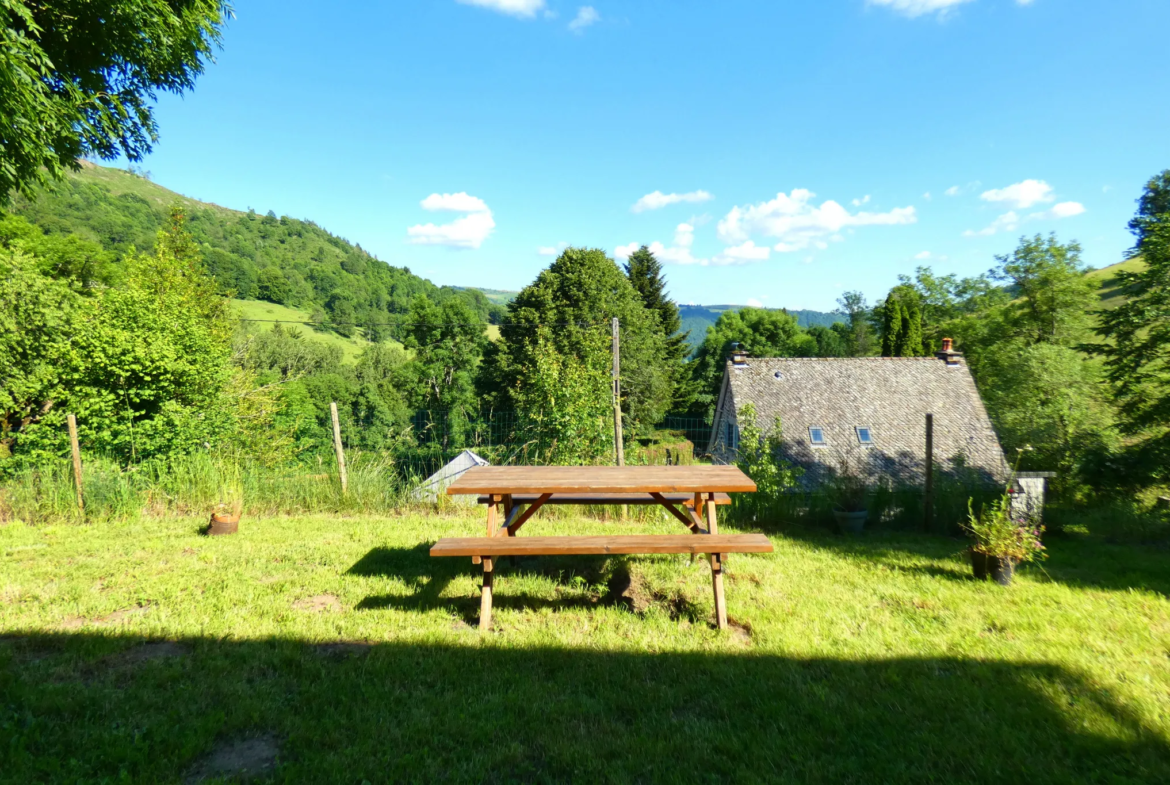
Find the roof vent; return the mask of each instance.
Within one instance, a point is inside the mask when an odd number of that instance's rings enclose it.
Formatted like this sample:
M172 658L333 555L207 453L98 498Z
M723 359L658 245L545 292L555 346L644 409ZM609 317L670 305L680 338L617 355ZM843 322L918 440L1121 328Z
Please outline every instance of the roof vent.
M782 375L781 371L775 371L773 376L777 379L781 379Z

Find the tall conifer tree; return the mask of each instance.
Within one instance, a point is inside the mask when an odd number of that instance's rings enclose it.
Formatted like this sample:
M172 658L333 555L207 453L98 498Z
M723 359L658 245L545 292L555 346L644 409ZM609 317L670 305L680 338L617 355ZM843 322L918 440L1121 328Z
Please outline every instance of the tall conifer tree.
M627 277L649 311L657 312L665 342L665 358L672 369L674 389L673 398L675 409L680 410L686 407L692 394L691 385L687 384L689 376L684 365L690 350L687 340L690 332L682 332L678 306L668 295L661 264L647 246L643 245L629 257L624 267Z

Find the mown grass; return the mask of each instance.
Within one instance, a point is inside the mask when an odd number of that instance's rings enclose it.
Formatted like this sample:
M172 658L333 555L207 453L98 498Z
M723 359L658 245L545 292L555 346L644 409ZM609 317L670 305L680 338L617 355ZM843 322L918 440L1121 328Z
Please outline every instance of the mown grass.
M246 517L234 537L206 538L195 533L202 519L171 517L92 525L0 526L0 781L173 782L203 771L209 754L238 739L267 739L280 753L268 779L287 782L514 781L1115 782L1170 782L1170 554L1069 536L1053 539L1044 569L1029 565L1007 590L969 579L959 540L873 533L853 540L797 529L773 537L775 554L732 556L727 567L731 632L713 630L709 569L684 557L548 558L502 564L497 583L495 627L484 636L475 629L480 571L465 561L429 559L427 548L438 537L479 533L481 514L432 514L383 517ZM527 533L675 532L678 525L649 515L635 524L559 515L530 521Z

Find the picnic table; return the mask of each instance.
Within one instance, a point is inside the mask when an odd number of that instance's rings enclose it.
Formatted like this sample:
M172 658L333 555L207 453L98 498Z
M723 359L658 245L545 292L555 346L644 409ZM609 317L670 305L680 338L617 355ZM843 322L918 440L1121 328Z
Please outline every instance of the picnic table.
M476 495L487 508L486 537L442 538L430 551L432 556L463 556L483 564L484 576L481 600L480 629L490 628L494 560L502 556L587 554L680 553L710 555L717 627L727 628L727 613L723 585L723 562L728 552L772 552L771 543L762 534L719 535L716 506L730 502L729 492L755 492L756 484L735 466L691 466L569 467L547 466L484 466L471 468L447 488L448 495ZM688 535L659 535L517 537L518 532L542 506L552 504L595 505L659 504L691 531Z

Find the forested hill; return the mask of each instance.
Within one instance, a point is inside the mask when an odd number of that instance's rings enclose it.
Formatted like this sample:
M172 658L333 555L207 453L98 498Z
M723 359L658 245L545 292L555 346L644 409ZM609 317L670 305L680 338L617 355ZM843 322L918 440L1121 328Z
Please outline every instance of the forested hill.
M360 247L330 233L310 221L233 210L183 197L134 173L85 163L79 173L71 173L63 182L41 192L35 200L16 198L13 209L50 234L74 234L94 240L108 250L121 253L133 247L149 251L173 204L183 204L187 217L187 229L201 246L204 260L223 291L242 299L258 299L302 309L345 336L361 331L372 341L385 337L385 323L408 311L411 300L421 293L436 301L455 296L465 300L482 319L497 322L504 311L479 291L437 286L405 269L384 263Z
M737 310L744 306L732 305L679 305L682 332L688 332L688 343L693 351L702 343L708 327L714 324L723 312ZM837 322L845 322L844 314L805 310L787 310L787 313L797 319L797 323L804 328L816 326L828 327Z

